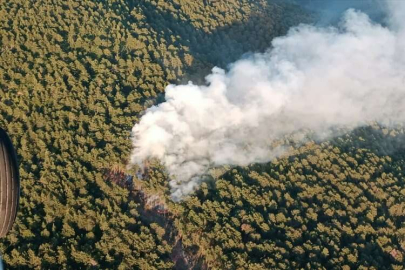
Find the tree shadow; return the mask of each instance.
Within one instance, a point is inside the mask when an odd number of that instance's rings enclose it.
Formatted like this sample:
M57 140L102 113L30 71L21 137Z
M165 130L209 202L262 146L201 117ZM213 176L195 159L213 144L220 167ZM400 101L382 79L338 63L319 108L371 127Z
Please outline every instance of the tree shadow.
M275 37L285 35L291 27L301 23L310 23L312 19L311 15L306 11L304 12L298 5L280 1L274 1L265 5L255 4L247 18L240 21L235 21L216 28L212 30L203 27L197 28L193 23L194 18L183 19L171 12L159 10L149 3L143 3L149 11L147 18L148 24L159 27L163 20L170 23L168 32L172 36L178 36L182 38L175 46L185 46L189 48L189 53L193 59L191 64L186 69L185 75L178 79L177 83L186 83L191 80L195 83L203 85L205 76L210 73L214 66L225 68L248 53L263 52L271 47L271 42ZM162 59L153 59L159 62Z
M345 135L334 138L329 141L332 145L337 147L345 152L352 151L355 149L366 149L378 156L390 156L395 161L399 161L405 159L405 134L398 129L394 128L386 128L382 126L366 126L357 128Z

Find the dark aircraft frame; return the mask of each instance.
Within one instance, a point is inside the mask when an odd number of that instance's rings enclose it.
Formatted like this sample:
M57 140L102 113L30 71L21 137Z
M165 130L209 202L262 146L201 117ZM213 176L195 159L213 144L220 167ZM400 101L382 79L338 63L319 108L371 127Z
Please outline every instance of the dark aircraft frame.
M6 132L0 128L0 237L4 237L12 227L15 220L19 204L20 188L19 172L17 158L12 142Z

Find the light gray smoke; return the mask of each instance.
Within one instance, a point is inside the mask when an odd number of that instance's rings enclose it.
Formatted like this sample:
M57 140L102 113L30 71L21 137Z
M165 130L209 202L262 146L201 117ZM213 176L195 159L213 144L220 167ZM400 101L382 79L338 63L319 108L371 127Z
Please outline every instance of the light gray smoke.
M283 149L271 147L272 142L290 134L310 129L318 137L329 136L334 128L354 128L376 121L383 125L403 123L405 119L405 37L404 33L405 1L389 2L392 11L389 27L384 27L371 21L366 14L350 9L344 14L339 28L319 28L307 25L301 25L290 30L287 36L274 39L271 50L234 63L227 72L216 67L206 79L208 85L169 85L166 89L166 102L149 109L132 130L134 148L131 158L131 164L141 164L145 159L158 158L166 168L171 178L170 184L173 200L179 200L192 192L209 168L222 165L247 165L253 163L267 162L281 153Z

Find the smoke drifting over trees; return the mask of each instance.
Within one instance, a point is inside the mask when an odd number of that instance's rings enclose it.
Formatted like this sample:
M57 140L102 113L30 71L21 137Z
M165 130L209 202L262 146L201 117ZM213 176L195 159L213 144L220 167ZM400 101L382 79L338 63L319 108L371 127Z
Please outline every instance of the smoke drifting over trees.
M141 164L144 159L158 158L171 174L172 197L177 200L193 191L209 168L224 165L245 165L256 162L266 162L284 152L283 148L271 146L273 142L291 134L304 134L304 130L310 130L315 137L322 138L334 135L332 130L360 127L375 121L383 125L394 125L403 123L405 116L405 91L403 87L405 62L404 42L405 42L403 17L405 4L397 1L388 3L389 25L383 26L374 22L363 12L352 10L346 11L338 27L321 28L308 25L301 25L290 30L285 37L276 38L272 43L272 49L262 54L256 54L231 65L228 73L216 67L206 79L208 85L171 85L166 88L166 102L149 109L133 129L133 142L134 148L131 158L131 164Z

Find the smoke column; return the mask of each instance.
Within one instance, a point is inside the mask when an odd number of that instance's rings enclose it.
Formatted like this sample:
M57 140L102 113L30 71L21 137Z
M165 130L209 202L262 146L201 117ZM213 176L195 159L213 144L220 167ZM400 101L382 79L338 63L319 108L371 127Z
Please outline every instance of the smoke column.
M206 77L207 85L169 85L166 89L166 102L150 108L132 130L134 149L131 156L131 164L140 164L148 158L158 158L171 176L170 186L173 200L179 200L193 191L209 168L224 165L244 165L267 162L282 153L284 149L271 147L272 142L293 133L309 130L316 136L322 138L333 135L332 130L343 128L348 129L362 126L374 121L384 125L404 123L405 117L405 37L404 33L405 1L386 2L390 12L388 28L372 22L366 14L353 10L346 11L338 27L321 28L308 25L301 25L290 30L286 36L274 39L270 50L262 54L256 54L231 65L228 72L215 67L210 75Z

